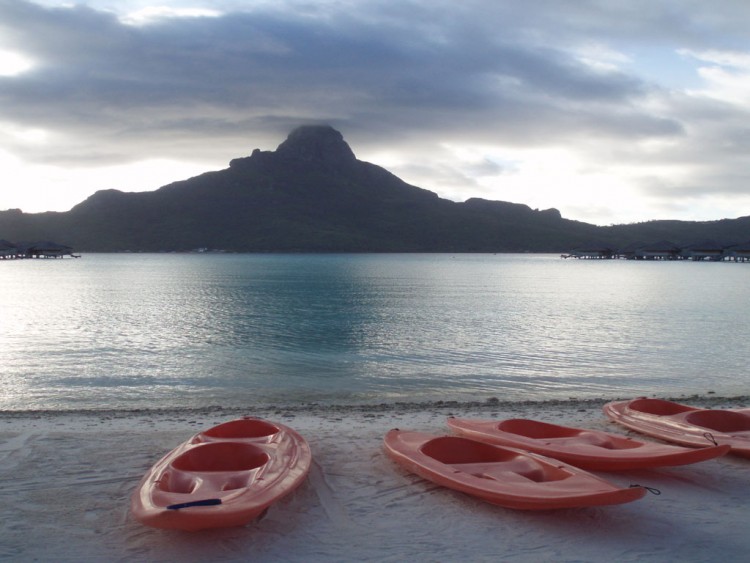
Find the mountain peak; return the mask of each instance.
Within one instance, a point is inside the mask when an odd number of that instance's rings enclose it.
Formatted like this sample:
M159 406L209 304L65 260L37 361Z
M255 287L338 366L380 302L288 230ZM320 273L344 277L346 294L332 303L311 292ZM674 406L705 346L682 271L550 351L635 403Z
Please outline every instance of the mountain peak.
M278 146L276 153L283 157L290 157L307 161L321 161L340 164L357 160L354 154L341 133L328 125L309 125L298 127L291 132L285 141Z

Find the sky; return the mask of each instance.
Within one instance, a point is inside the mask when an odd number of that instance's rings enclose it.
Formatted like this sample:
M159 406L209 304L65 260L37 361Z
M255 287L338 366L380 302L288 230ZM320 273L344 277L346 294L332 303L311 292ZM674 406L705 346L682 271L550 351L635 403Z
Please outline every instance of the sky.
M474 197L559 209L564 217L605 226L659 219L712 220L750 215L750 1L738 0L345 0L0 0L0 210L18 208L25 212L66 211L98 190L147 191L209 171L225 169L231 159L250 155L254 149L273 150L299 125L328 124L340 131L358 158L382 166L407 182L459 202Z

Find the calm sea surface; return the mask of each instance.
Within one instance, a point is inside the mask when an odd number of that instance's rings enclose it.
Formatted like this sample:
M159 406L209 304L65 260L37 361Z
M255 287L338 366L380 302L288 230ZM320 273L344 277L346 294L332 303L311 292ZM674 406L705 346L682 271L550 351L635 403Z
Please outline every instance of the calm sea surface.
M243 255L217 254L167 255L85 254L82 259L0 261L0 409L136 408L223 405L228 407L315 402L359 403L432 400L536 400L714 392L725 397L750 393L748 358L750 327L750 264L561 260L557 255Z

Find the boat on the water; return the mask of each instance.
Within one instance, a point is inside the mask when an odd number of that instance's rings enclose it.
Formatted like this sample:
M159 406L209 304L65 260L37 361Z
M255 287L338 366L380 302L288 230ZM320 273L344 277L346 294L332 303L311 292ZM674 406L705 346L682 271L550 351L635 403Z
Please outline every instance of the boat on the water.
M600 471L616 471L684 465L716 458L727 453L730 449L729 445L709 446L698 449L642 441L601 431L564 426L528 419L484 420L449 418L447 422L451 429L462 436L493 444L520 448L554 458L584 469Z
M694 447L703 447L709 445L727 445L731 448L729 453L744 457L750 457L750 409L704 409L662 399L638 398L630 400L610 402L604 405L603 410L606 415L616 422L635 431L673 443Z
M556 460L518 449L493 445L459 436L439 436L423 433L394 429L387 433L384 440L385 451L390 458L408 470L439 485L451 488L503 507L526 510L539 510L620 504L636 500L644 496L646 489L639 486L622 488L580 469Z
M243 418L224 423L197 434L164 456L145 474L131 500L131 510L136 519L146 525L158 528L194 530L245 525L262 514L269 506L299 486L308 474L312 459L310 448L302 436L289 427L256 418Z

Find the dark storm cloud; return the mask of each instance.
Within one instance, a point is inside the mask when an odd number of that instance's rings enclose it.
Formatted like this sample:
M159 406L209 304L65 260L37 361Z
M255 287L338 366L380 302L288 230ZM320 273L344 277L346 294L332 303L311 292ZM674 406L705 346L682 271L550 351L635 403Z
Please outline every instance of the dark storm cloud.
M92 157L137 158L143 150L170 154L169 140L183 136L234 139L249 132L281 134L302 121L324 121L388 137L404 130L461 135L533 142L542 137L569 136L578 129L604 136L672 135L681 131L678 123L633 109L632 105L650 89L644 82L622 73L596 71L562 51L544 45L522 44L510 21L499 26L473 25L462 10L455 22L432 19L430 10L411 4L396 17L385 13L367 19L336 13L322 19L280 11L233 12L220 17L172 18L141 26L123 24L114 14L85 7L45 8L25 1L0 1L1 40L5 47L19 50L39 63L32 72L0 79L0 116L30 127L52 128L90 140L100 147ZM67 150L36 155L47 161L71 158ZM102 144L117 144L117 149L103 150ZM419 26L404 23L426 18Z

